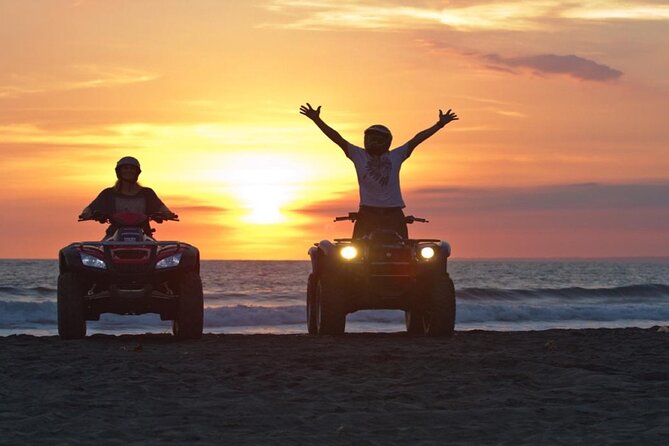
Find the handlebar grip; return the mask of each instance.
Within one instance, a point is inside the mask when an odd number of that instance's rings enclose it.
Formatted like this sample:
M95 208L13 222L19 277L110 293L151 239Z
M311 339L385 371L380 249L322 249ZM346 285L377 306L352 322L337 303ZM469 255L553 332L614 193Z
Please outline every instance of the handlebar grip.
M405 222L406 220L407 224L411 224L415 222L428 223L430 222L427 219L418 217L414 217L413 215L410 215L405 217Z
M87 221L97 221L101 223L105 223L108 222L109 218L107 216L99 214L100 215L94 215L87 217L85 217L81 215L78 216L78 222Z
M358 218L358 213L356 212L350 212L347 216L343 216L335 217L334 222L349 220L353 222L355 222Z

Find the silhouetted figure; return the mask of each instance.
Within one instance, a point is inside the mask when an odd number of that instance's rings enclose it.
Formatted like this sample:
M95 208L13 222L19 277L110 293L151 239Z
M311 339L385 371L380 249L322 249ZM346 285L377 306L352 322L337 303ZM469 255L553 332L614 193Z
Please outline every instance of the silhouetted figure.
M453 120L459 119L450 109L445 114L440 109L438 123L420 132L402 146L390 150L392 135L389 129L382 125L373 125L366 129L364 135L364 149L349 143L336 131L325 123L320 117L321 105L315 109L308 103L300 107L300 113L308 117L320 128L323 133L342 149L346 155L355 165L359 185L360 199L360 206L353 233L353 238L360 238L376 229L390 229L408 239L407 226L402 208L406 207L401 195L399 174L402 163L409 157L417 146Z
M117 180L114 186L104 189L82 212L79 218L88 219L95 219L105 223L107 217L119 212L128 212L149 215L159 214L167 218L177 218L176 214L170 211L151 188L141 186L138 182L138 178L141 171L140 162L135 157L125 156L118 161L115 169ZM107 228L106 237L110 236L118 229L112 224ZM151 235L151 230L147 221L143 228L146 235Z

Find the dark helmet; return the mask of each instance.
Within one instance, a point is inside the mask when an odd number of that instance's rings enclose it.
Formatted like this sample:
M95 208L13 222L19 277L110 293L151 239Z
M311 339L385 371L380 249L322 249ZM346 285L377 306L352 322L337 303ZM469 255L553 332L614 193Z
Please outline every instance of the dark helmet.
M390 139L392 139L392 135L390 131L386 126L378 124L369 127L365 130L365 134L369 132L373 132L380 133L385 135Z
M390 130L384 125L377 124L369 127L364 131L365 135L369 133L374 133L386 136L387 140L387 144L385 148L385 152L389 149L392 141L392 135Z
M115 170L116 172L117 178L120 177L120 168L125 165L128 165L136 167L138 171L138 176L140 172L141 174L141 169L139 161L135 158L131 156L126 156L118 160Z

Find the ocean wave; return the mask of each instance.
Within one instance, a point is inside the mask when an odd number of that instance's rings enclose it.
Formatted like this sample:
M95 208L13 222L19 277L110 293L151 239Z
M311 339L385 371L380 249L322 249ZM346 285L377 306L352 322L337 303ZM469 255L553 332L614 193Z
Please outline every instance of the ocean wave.
M509 289L485 288L470 288L456 289L457 298L464 300L494 300L517 301L532 299L561 299L567 301L574 299L602 299L619 300L642 299L669 299L669 285L661 284L641 284L607 288L591 288L577 287L555 288Z
M580 287L512 289L471 287L467 288L456 288L457 299L461 301L521 301L549 299L569 301L573 300L604 299L614 301L648 300L648 301L669 299L669 285L663 284L636 284L624 286L607 288L590 288ZM304 301L304 292L295 293L277 290L276 292L224 292L219 289L211 290L207 289L205 284L204 295L205 301L213 305L261 305L265 306L295 303ZM56 300L57 287L40 286L24 287L0 286L0 299L11 302L13 298L36 297Z
M0 301L0 328L12 328L25 326L44 325L57 325L57 304L53 302L10 302Z
M644 303L624 304L626 303L604 305L581 303L575 304L535 305L523 304L515 305L493 304L462 304L457 306L457 316L456 321L462 323L477 323L516 322L520 323L529 322L555 322L568 321L595 322L632 321L641 320L656 321L664 326L669 320L669 302L661 304Z
M544 305L470 302L460 302L457 307L456 323L468 324L473 323L481 325L498 323L557 322L566 321L582 323L645 320L654 321L665 326L669 320L669 302L643 303L623 303L606 305L582 303L571 304L565 303ZM205 329L219 329L223 330L227 327L255 327L262 328L286 325L305 324L306 314L304 305L276 306L272 307L241 305L234 306L206 307L204 315ZM53 302L0 302L0 329L35 328L53 328L57 326L57 305ZM136 316L103 315L101 321L94 324L113 329L140 327L152 328L163 327L167 324L154 314ZM347 320L351 322L383 324L401 324L404 320L403 312L394 310L376 310L372 311L361 311L348 315Z
M55 297L57 292L57 288L55 287L40 286L24 287L4 286L0 286L0 295L13 296L19 296L23 297L26 296Z

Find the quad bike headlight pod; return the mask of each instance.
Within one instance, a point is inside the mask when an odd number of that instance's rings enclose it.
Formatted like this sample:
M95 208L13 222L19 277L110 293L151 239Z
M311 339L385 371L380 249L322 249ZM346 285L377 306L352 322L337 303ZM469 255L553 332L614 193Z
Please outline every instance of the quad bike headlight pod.
M358 250L353 246L344 246L340 251L340 256L346 260L351 260L357 257L358 253Z
M157 262L155 268L158 269L169 268L178 266L182 257L182 253L178 253L173 255L166 257Z
M435 254L435 250L434 247L430 246L425 246L420 249L420 255L422 259L428 260L433 258Z
M81 252L80 254L81 260L83 265L89 267L101 269L106 269L107 267L106 263L102 260L92 255Z

